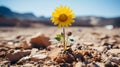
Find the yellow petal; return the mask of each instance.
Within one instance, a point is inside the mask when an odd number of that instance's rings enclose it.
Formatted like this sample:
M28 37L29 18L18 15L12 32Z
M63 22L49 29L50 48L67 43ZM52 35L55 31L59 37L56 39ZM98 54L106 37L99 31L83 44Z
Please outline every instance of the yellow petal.
M75 16L74 15L73 11L68 7L66 6L62 6L61 4L61 6L56 8L52 14L52 19L51 17L52 22L56 25L58 25L58 27L67 27L71 25L74 21ZM59 18L62 14L66 15L67 17L67 18L64 22ZM63 16L62 18L64 18Z

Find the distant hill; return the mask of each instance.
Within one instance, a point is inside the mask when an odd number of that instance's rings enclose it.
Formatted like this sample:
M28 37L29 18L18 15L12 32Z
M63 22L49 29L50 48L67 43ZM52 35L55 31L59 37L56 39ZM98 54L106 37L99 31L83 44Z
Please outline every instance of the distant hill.
M26 13L20 14L22 13L15 12L8 8L4 6L0 6L0 26L21 26L28 27L35 24L35 23L42 24L46 25L53 26L53 25L50 20L50 17L47 18L43 16L37 17L32 13ZM75 19L75 24L74 22L72 26L101 26L110 25L114 25L116 27L120 27L120 17L110 18L99 17L93 16L77 16Z
M11 19L15 18L27 20L37 20L37 17L32 13L26 13L22 14L15 12L11 11L9 8L2 6L0 6L0 15L2 15L7 18L13 18Z

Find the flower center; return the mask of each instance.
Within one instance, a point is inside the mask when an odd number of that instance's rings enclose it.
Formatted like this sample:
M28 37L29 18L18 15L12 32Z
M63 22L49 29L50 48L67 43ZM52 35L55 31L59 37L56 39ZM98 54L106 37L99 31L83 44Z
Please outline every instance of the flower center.
M62 22L66 21L68 19L67 15L63 14L62 14L59 16L59 20Z

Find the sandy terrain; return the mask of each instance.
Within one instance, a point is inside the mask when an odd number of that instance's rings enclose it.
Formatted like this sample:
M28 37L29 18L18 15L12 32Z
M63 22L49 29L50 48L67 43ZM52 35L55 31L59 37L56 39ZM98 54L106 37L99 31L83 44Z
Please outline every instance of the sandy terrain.
M71 52L76 55L79 57L74 57L74 59L72 60L68 60L72 62L67 62L68 58L67 59L62 56L59 57L59 54L56 56L52 56L49 54L53 53L53 55L55 55L54 52L55 48L56 50L57 48L59 53L59 48L60 49L64 47L62 45L60 48L56 46L54 48L54 44L45 46L45 48L41 49L32 47L27 49L24 49L24 45L22 48L16 48L15 44L21 44L21 42L27 40L28 37L34 36L39 33L41 33L50 38L51 39L53 39L56 35L57 34L62 32L62 28L52 27L46 27L42 26L44 27L34 28L20 28L16 27L12 28L8 27L9 28L0 27L0 66L9 66L14 67L19 65L20 66L30 67L29 66L35 67L39 67L37 66L44 67L79 67L83 66L84 67L98 67L94 65L96 64L100 67L109 67L109 64L111 67L120 66L120 28L118 28L110 30L103 27L102 28L98 27L72 27L66 28L66 33L68 32L72 32L72 34L75 38L76 36L76 40L72 45L67 47L72 49L72 51ZM13 54L18 56L20 51L22 56L16 60L13 60L16 58L11 58L11 53L9 53L10 50L13 50ZM26 59L22 60L21 58L25 57L28 56L33 57L31 58L29 59L31 60ZM64 62L58 58L66 59ZM76 48L79 46L83 46L82 47L81 49ZM47 61L53 61L47 63L45 59L46 59L47 56ZM80 56L85 60L80 60L80 58L79 56ZM88 59L87 63L85 63L86 61L86 57L88 57ZM88 56L88 54L91 54L92 57ZM97 56L98 57L101 59L95 58L93 58ZM33 54L32 56L32 52L35 52L34 55ZM9 45L13 45L14 47L9 46ZM119 60L114 59L112 58L116 58ZM22 37L24 38L20 39L18 39ZM22 52L27 52L22 54ZM48 48L50 49L48 52ZM33 56L35 55L39 55L37 56ZM90 59L92 60L89 61L89 58ZM18 54L14 54L17 53L18 51ZM101 56L106 55L103 57ZM106 49L106 51L103 50ZM28 52L29 50L30 52L30 53ZM82 53L85 52L85 54ZM95 53L96 56L94 56ZM21 46L16 46L19 47ZM93 50L93 54L92 53ZM5 51L5 55L4 53ZM99 56L98 54L99 52ZM67 56L66 54L65 56ZM49 60L48 58L49 56ZM77 60L78 58L79 60ZM74 50L75 49L77 50ZM108 53L110 54L107 54Z
M26 28L12 27L13 28L9 27L5 28L4 27L0 27L0 34L1 36L0 37L4 37L11 36L9 37L20 35L32 35L38 33L42 33L48 36L53 37L51 36L55 37L52 35L56 35L56 33L61 33L62 32L62 28L54 27L47 27L33 28ZM81 34L87 35L88 34L92 33L93 32L97 32L103 34L113 35L116 34L120 34L120 28L110 30L103 27L104 28L96 27L68 27L70 28L66 28L66 32L70 32L68 31L75 32L73 34L77 36L81 36Z

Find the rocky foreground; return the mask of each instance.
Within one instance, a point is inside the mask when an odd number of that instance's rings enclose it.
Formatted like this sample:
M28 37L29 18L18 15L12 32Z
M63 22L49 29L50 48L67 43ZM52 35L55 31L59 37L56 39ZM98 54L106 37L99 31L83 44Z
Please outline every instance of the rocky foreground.
M63 47L62 43L53 43L49 41L55 37L57 33L61 33L62 31L62 29L61 28L53 27L43 27L39 28L0 28L0 67L120 67L120 28L115 29L97 28L99 27L88 28L74 27L66 28L66 35L70 32L75 39L75 41L67 46L67 51L65 52L63 51Z

